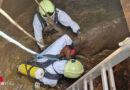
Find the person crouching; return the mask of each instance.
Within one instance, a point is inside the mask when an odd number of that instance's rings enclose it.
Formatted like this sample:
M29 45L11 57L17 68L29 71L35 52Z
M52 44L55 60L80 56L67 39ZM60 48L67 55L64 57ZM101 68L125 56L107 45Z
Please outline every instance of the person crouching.
M53 87L57 85L59 79L63 76L69 78L76 78L80 77L80 76L84 71L83 64L82 66L81 62L75 59L60 59L59 57L60 53L64 48L64 47L68 46L72 46L72 42L71 38L67 35L66 34L64 35L57 40L51 45L40 54L47 57L43 58L36 57L38 58L36 59L34 59L30 61L25 64L24 68L20 69L20 66L18 69L19 73L20 72L24 71L21 69L25 69L23 70L28 72L24 73L22 73L26 75L30 74L30 76L32 76L37 79L45 85L49 85L49 86ZM34 67L36 68L40 68L39 72L35 69L34 68ZM30 65L30 67L27 67L27 65ZM40 71L42 73L39 73ZM33 70L31 70L32 68ZM35 74L34 72L35 70Z

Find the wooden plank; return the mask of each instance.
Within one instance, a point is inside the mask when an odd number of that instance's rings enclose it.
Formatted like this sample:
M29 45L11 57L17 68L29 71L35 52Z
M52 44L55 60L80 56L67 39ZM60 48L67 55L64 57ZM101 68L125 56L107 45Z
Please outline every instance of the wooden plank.
M124 13L128 26L129 30L130 33L130 0L120 0L121 2L121 3Z

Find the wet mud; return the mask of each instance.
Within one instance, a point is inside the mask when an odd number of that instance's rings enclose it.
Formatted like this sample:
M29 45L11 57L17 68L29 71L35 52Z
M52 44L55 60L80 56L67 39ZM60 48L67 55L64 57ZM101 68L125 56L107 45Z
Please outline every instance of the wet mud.
M63 27L61 28L66 29L65 33L69 34L74 41L75 46L77 50L77 54L76 58L80 60L83 64L85 69L85 72L87 72L109 55L117 48L118 48L118 43L130 35L128 31L128 29L123 13L120 3L120 0L103 0L105 1L100 0L94 1L96 0L68 0L64 1L58 0L56 1L52 1L55 3L56 7L61 9L67 12L72 18L74 20L79 23L79 24L81 28L81 32L85 33L86 37L86 41L84 42L83 42L79 40L75 40L76 36L76 35L71 32L69 28L65 28ZM4 39L0 37L0 76L3 77L4 81L7 84L3 86L0 86L0 90L31 90L34 83L25 76L20 74L17 70L17 66L26 60L34 56L22 50L16 46L8 42ZM36 11L37 7L37 6L34 1L30 0L4 0L2 7L8 13L22 26L31 34L33 35L33 26L32 28L33 17ZM14 26L7 21L4 17L0 15L0 29L27 47L35 51L40 52L39 48L38 47L35 42L25 35ZM115 77L117 85L117 90L128 90L130 85L128 84L130 83L129 76L129 59L128 59L116 67L114 67L115 73ZM65 79L67 78L63 78L61 80L60 78L58 85L54 88L47 87L45 88L43 87L39 90L64 90L76 80ZM44 37L44 41L45 40L47 45L49 45L59 37L55 34ZM96 90L102 90L101 83L97 83L95 84ZM100 81L99 79L97 82Z

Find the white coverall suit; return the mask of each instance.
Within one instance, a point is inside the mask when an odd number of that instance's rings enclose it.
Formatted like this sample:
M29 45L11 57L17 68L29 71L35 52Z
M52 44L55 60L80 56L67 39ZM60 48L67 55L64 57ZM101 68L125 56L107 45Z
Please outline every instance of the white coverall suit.
M70 27L74 33L78 33L80 29L79 25L74 21L73 21L69 15L63 11L57 8L56 7L56 11L59 24L60 22L63 26L68 27ZM33 22L34 34L34 35L36 39L36 40L40 42L40 40L44 39L43 38L42 33L42 31L45 31L43 29L44 25L43 28L37 14L35 14ZM37 43L42 49L44 46L42 44L38 43ZM49 25L48 21L46 20L44 20L48 23L46 24Z
M41 55L49 55L47 54L52 55L59 55L62 49L67 45L71 45L72 43L72 41L70 37L69 36L65 34L66 35L64 35L57 40L46 49L42 52L41 51ZM52 74L57 74L58 71L58 74L64 74L64 69L67 62L67 60L60 60L55 62L54 62L52 67L52 64L51 64L47 67L44 69L47 71ZM44 77L41 79L39 80L45 84L45 85L49 85L53 87L57 84L58 80L49 79L45 77ZM45 62L49 59L45 58L40 58L42 59L38 59L37 62Z

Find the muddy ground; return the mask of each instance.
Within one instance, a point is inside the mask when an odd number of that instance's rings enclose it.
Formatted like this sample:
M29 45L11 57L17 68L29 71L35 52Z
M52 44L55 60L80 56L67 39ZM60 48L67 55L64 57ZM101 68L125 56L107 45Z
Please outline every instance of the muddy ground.
M122 10L119 0L103 0L105 1L99 0L68 0L64 1L58 0L57 1L53 1L57 7L65 11L77 22L78 22L81 28L81 32L84 32L86 35L86 40L87 41L79 43L77 40L76 48L78 52L76 53L87 57L87 58L88 59L76 57L81 60L85 68L86 72L88 71L100 62L117 48L118 48L118 42L122 41L125 37L129 36L129 34L127 26ZM8 42L2 38L0 38L0 76L2 76L7 85L3 86L0 86L0 90L31 90L33 83L26 77L22 75L17 72L17 65L21 64L24 61L34 56L22 50L16 46ZM30 0L4 0L4 4L3 2L2 8L6 11L22 26L29 32L33 35L33 29L32 25L33 17L36 11L37 6L34 1ZM40 52L39 48L38 47L34 41L29 38L20 31L6 20L3 16L0 16L0 27L3 31L29 48L35 51ZM114 71L115 71L116 80L117 84L117 90L128 90L130 85L127 83L130 83L129 78L129 71L130 64L129 59L117 66ZM74 80L71 83L69 79L64 78L59 81L58 88L50 88L47 90L63 90L69 86ZM54 34L53 35L45 38L45 40L48 45L58 38L59 37ZM75 36L69 29L65 32L70 35L71 35L72 38L76 38L76 34ZM101 90L102 88L100 83L95 83L97 90Z

